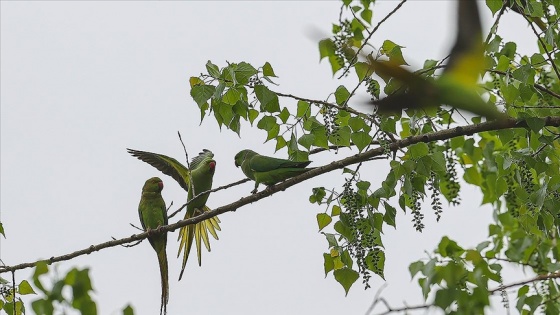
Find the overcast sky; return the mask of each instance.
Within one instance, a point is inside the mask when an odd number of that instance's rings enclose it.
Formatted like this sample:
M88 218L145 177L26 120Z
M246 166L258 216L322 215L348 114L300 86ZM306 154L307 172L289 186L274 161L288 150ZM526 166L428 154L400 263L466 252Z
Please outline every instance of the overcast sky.
M243 124L240 139L234 132L219 129L211 118L200 124L200 111L189 95L188 77L200 74L209 59L221 67L228 62L246 61L258 67L269 61L279 77L275 90L315 99L325 99L341 82L333 79L328 63L320 63L316 40L307 34L328 33L339 15L339 2L300 1L266 2L195 2L1 1L1 173L0 210L7 237L1 241L1 259L7 266L76 251L97 243L138 233L129 223L139 224L137 206L145 179L160 175L165 184L163 195L168 204L174 200L174 210L185 201L186 195L175 181L126 153L125 147L167 154L184 162L184 153L176 134L180 130L191 157L204 148L214 151L217 164L214 187L241 179L244 175L234 166L233 157L240 149L251 148L263 154L274 155L274 143L263 144L266 133ZM364 314L384 280L374 275L371 280L372 289L365 291L358 280L346 298L343 289L331 276L324 278L322 253L327 250L327 242L318 231L315 216L325 208L307 202L313 187L340 188L343 181L340 170L308 181L253 204L220 216L222 227L219 241L212 242L212 253L203 253L202 268L190 259L182 281L177 283L180 266L175 233L168 238L171 286L168 314ZM394 306L422 303L420 288L409 279L408 264L428 256L444 234L468 247L485 240L492 210L480 207L481 196L465 186L460 207L444 209L442 220L437 224L431 210L426 206L425 232L415 233L410 217L398 210L397 232L386 226L383 240L387 257L385 271L388 286L381 294ZM160 281L156 256L147 241L133 248L114 247L56 265L61 274L74 266L90 268L99 314L117 314L129 302L140 315L159 312ZM444 57L453 37L455 13L453 2L435 1L410 1L374 35L375 46L388 39L406 47L404 57L417 68L427 59ZM501 29L503 38L519 41L522 52L536 51L535 40L517 16L507 15ZM213 209L248 195L253 186L249 183L210 195L208 205ZM362 177L376 185L386 177L388 161L372 161L362 168ZM399 3L385 0L375 8L375 24ZM329 152L311 157L316 167L349 153L342 149L338 155ZM527 276L520 270L511 270L505 284ZM30 270L16 272L17 281L30 278ZM484 15L484 29L490 28L492 17ZM295 102L282 100L284 106L295 106ZM277 157L286 157L286 151L276 152ZM504 313L499 305L492 313Z

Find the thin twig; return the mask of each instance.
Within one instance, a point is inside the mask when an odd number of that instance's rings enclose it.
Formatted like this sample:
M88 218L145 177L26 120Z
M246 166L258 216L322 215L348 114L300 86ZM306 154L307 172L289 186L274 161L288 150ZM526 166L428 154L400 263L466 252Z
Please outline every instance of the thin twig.
M121 244L120 246L127 248L133 247L136 246L142 242L144 240L138 240L137 242L130 244ZM114 237L110 237L114 240L118 240Z
M297 100L304 101L313 104L313 103L323 105L329 107L335 108L339 110L343 110L354 114L364 118L373 123L380 129L379 123L375 120L373 116L360 112L350 107L346 106L340 106L336 104L324 101L308 99L290 94L286 94L277 92L273 92L279 96L291 98ZM390 132L385 132L388 136L393 142L397 141L393 134L389 133Z
M232 187L238 185L242 184L250 180L250 179L246 178L232 183L209 190L202 192L194 197L188 202L184 204L178 209L168 216L168 220L169 219L173 217L186 207L193 200L194 200L200 196L200 195L207 194Z
M501 18L506 9L506 5L503 5L501 9L496 18L496 19L489 32L486 39L485 38L484 46L488 45L491 36L497 32L498 25Z
M548 144L544 144L531 155L533 157L537 156L539 153L547 147L551 145ZM560 137L560 136L556 136L553 140L554 141L558 140Z
M398 312L404 312L414 310L426 309L431 307L434 305L429 304L425 304L413 306L406 306L398 308L394 308L390 307L388 303L384 300L386 299L381 298L380 301L384 303L385 307L387 307L388 310L382 313L377 314L380 315L385 315Z
M546 47L545 43L544 42L540 36L538 32L533 25L533 24L529 18L524 14L522 14L523 16L528 22L535 35L536 35L538 40L549 59L549 61L556 74L557 77L560 78L560 72L557 67L551 54Z
M373 119L368 114L357 111L352 108L346 107L341 106L336 104L325 101L317 100L310 99L297 96L290 94L286 94L274 91L273 93L277 94L278 96L290 98L301 101L304 101L313 104L313 103L323 105L329 107L335 108L339 110L344 110L353 114L364 117L369 120L371 121Z
M365 315L369 315L373 310L379 301L381 293L388 285L386 281L377 291L374 297L374 299L372 303L366 312Z
M193 184L192 186L192 179L191 177L189 157L184 143L181 136L180 132L178 130L178 136L181 143L183 147L186 158L187 170L188 170L187 175L188 173L188 178L189 182L187 184L187 188L188 186L190 190L191 188L194 196L196 193L194 186Z
M355 62L357 57L366 45L373 35L386 20L399 10L402 5L408 0L402 0L398 5L379 22L369 34L367 38L365 39L363 44L361 45L356 54L349 63L349 65L342 74L339 78L339 79L343 77L350 69L350 65L351 65Z
M16 292L15 275L15 271L12 271L12 279L13 301L13 315L16 315Z
M502 258L494 257L490 259L493 260L494 260L506 262L515 264L519 264L525 266L533 268L537 268L538 266L523 262L513 261L508 259Z

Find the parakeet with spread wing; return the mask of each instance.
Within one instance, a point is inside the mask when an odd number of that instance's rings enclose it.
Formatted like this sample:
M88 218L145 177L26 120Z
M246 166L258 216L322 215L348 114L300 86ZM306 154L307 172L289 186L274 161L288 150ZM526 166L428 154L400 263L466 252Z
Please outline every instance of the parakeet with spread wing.
M157 229L160 226L167 225L168 221L167 216L165 202L162 197L161 192L163 188L163 183L159 177L154 177L147 180L143 186L141 198L138 209L141 225L145 231ZM157 254L161 278L161 301L160 314L166 314L166 309L169 298L168 264L166 252L167 233L148 236L148 240Z
M244 174L255 182L255 187L252 193L256 193L259 184L262 183L269 186L306 172L313 168L306 168L312 161L304 161L298 162L284 159L280 159L261 155L251 150L246 149L237 153L235 157L235 163L236 167L240 167Z
M184 219L188 219L211 210L205 205L210 193L202 193L211 189L216 162L213 158L214 154L210 150L205 150L191 160L190 169L184 166L173 158L163 155L149 152L127 149L130 154L147 163L173 178L188 192L186 212ZM221 230L219 225L220 221L217 217L213 217L193 225L189 225L180 229L178 238L179 242L179 246L178 257L183 251L183 260L179 280L182 278L184 271L193 242L195 239L199 266L201 264L201 246L202 241L209 252L210 250L210 243L208 234L211 234L217 241L218 237L217 232Z
M382 61L374 60L371 56L367 56L367 62L373 71L384 77L392 77L403 83L406 88L405 92L399 91L380 100L372 101L377 106L380 113L389 112L399 112L405 108L425 108L443 105L447 105L459 109L465 110L492 120L508 117L493 105L483 100L477 92L477 81L485 66L480 18L476 1L460 0L458 4L458 23L456 41L450 53L448 64L440 77L435 80L430 80L402 68L396 64L389 61Z

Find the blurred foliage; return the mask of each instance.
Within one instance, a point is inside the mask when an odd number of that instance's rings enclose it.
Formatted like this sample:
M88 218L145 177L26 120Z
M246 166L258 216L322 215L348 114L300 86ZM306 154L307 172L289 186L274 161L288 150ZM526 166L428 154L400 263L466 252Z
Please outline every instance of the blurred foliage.
M49 280L49 285L45 285L45 279L49 274L49 269L46 262L42 262L37 264L32 278L33 288L28 281L24 280L19 283L15 288L15 296L13 285L10 281L0 278L0 306L3 311L10 315L19 315L29 313L20 297L21 295L37 295L38 298L31 303L31 309L33 314L44 315L61 314L65 314L69 313L74 314L93 315L98 314L96 302L92 299L91 294L93 290L92 284L89 275L89 269L81 269L74 268L67 272L65 276L61 278L55 274ZM131 306L127 306L122 311L123 315L133 315L134 312Z
M375 37L376 23L384 18L375 16L375 0L343 0L339 20L332 25L332 37L319 41L319 58L328 62L336 78L353 77L356 83L338 86L326 99L309 99L276 91L276 74L271 64L255 66L243 61L220 66L208 61L205 74L190 78L191 95L200 109L201 119L212 115L220 128L226 128L241 136L242 120L263 131L263 139L274 142L276 150L286 150L290 159L307 160L314 153L327 154L346 146L358 153L381 147L391 168L380 186L375 187L359 173L362 166L376 161L366 161L344 170L339 187L315 187L308 201L324 208L317 216L318 228L326 238L328 250L323 254L325 275L332 273L347 293L360 277L366 288L370 287L372 275L384 280L385 252L383 242L383 229L396 228L397 207L410 217L413 227L419 232L424 231L424 212L433 211L437 220L445 215L446 205L459 205L462 185L478 187L482 203L493 207L494 221L488 228L489 236L474 248L464 248L444 235L430 257L409 264L411 276L417 280L428 306L434 306L449 314L481 314L491 304L491 295L503 295L503 308L516 307L522 315L538 311L548 314L560 313L559 273L560 179L560 131L558 127L545 126L545 117L560 116L559 0L487 0L485 6L479 1L479 9L491 11L496 21L486 38L484 56L486 68L478 85L479 94L507 115L522 122L517 128L491 130L467 136L450 133L442 140L418 143L394 152L388 149L391 142L413 136L428 135L461 126L481 123L485 118L468 116L452 107L415 108L388 115L377 114L372 105L370 113L356 110L356 92L367 92L374 101L407 88L403 83L382 74L376 75L363 57L387 60L397 65L407 66L405 44ZM538 50L529 55L519 54L516 42L505 42L499 34L500 17L505 14L517 14L524 18L519 21L534 31ZM524 284L509 286L501 273L505 265L517 266L538 277ZM428 59L415 73L428 80L438 79L446 60ZM372 39L382 44L371 53ZM513 297L507 294L505 287L518 291ZM348 46L362 54L349 53Z

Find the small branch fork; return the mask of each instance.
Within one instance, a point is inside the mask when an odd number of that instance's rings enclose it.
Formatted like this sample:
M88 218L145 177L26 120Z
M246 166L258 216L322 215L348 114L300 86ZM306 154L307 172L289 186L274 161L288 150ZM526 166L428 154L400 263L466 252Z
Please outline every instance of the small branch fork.
M381 147L376 148L318 167L307 172L270 187L258 193L243 197L236 201L201 214L197 216L141 233L132 235L125 238L109 241L88 247L74 252L37 261L10 266L0 266L0 274L33 267L39 262L44 261L50 264L57 262L69 260L83 255L87 255L105 248L112 247L135 242L160 233L171 232L188 225L192 225L215 216L228 212L235 211L239 208L267 197L284 190L301 182L326 173L368 160L385 154L385 148ZM510 118L499 121L494 121L442 130L426 134L409 137L389 144L389 150L395 151L414 144L422 142L426 143L435 141L444 140L459 136L472 135L480 132L513 128L526 127L526 123L522 120L518 120ZM543 117L545 126L551 126L560 127L560 116ZM225 189L226 185L215 190Z

